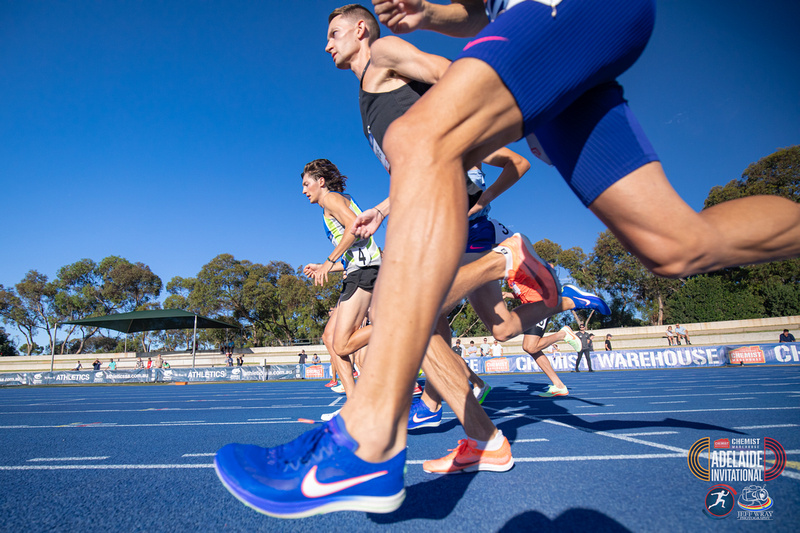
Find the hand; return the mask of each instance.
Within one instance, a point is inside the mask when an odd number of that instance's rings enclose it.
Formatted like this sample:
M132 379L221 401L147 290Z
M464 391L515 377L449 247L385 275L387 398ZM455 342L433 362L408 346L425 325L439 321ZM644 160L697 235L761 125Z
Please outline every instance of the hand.
M326 284L328 280L328 274L335 263L329 261L326 262L318 266L314 274L314 286L318 285L322 286Z
M375 12L380 22L387 26L392 32L397 34L408 33L422 28L425 21L423 0L372 0Z
M314 277L315 274L321 265L319 264L315 264L311 263L313 264L308 264L304 266L303 271L304 275L308 276L309 277Z
M484 196L482 193L475 205L468 211L467 216L469 217L479 212L484 209L486 205L483 200Z
M374 208L370 208L361 213L356 219L353 226L352 233L360 239L365 239L371 237L378 229L384 218L378 210Z

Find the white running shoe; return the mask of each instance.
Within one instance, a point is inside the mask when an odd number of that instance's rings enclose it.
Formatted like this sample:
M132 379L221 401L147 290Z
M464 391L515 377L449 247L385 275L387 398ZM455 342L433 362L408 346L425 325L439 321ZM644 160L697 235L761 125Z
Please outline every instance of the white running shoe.
M565 340L576 352L580 352L582 347L581 341L574 332L569 326L565 326L560 329L565 333Z
M321 415L321 420L325 422L329 421L339 413L341 409L339 409L335 411L330 413L326 413Z

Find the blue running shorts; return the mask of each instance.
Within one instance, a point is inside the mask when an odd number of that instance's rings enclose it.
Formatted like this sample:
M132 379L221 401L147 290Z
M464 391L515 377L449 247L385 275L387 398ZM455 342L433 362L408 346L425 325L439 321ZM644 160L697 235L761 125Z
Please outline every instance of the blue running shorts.
M480 253L488 251L495 247L499 243L511 236L512 234L502 223L484 216L469 221L468 235L465 253Z
M544 152L583 203L587 206L611 185L634 170L658 158L623 97L622 89L614 80L632 65L642 53L653 30L655 11L655 0L564 0L558 5L555 17L551 7L529 0L515 5L501 15L464 48L459 58L470 57L482 60L494 69L514 97L523 116L523 136L535 134Z

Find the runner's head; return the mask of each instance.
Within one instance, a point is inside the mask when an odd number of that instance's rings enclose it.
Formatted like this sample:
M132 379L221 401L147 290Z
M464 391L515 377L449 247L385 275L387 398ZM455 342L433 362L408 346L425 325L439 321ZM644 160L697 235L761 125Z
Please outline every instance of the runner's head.
M380 29L379 24L370 10L358 4L350 4L338 8L331 12L328 18L329 23L325 51L331 55L337 68L344 69L349 69L351 60L355 57L362 46L368 46L380 37Z
M306 164L301 175L302 179L303 194L306 195L311 203L317 204L325 193L329 191L340 192L344 192L347 177L341 174L338 169L333 163L326 159L317 159Z

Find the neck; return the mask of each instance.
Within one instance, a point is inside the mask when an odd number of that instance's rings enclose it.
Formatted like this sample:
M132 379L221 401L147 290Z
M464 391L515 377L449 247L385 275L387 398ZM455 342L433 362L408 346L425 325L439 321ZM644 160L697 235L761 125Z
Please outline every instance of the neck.
M371 49L367 46L361 48L356 56L350 64L350 69L356 76L360 81L365 68L371 57Z

